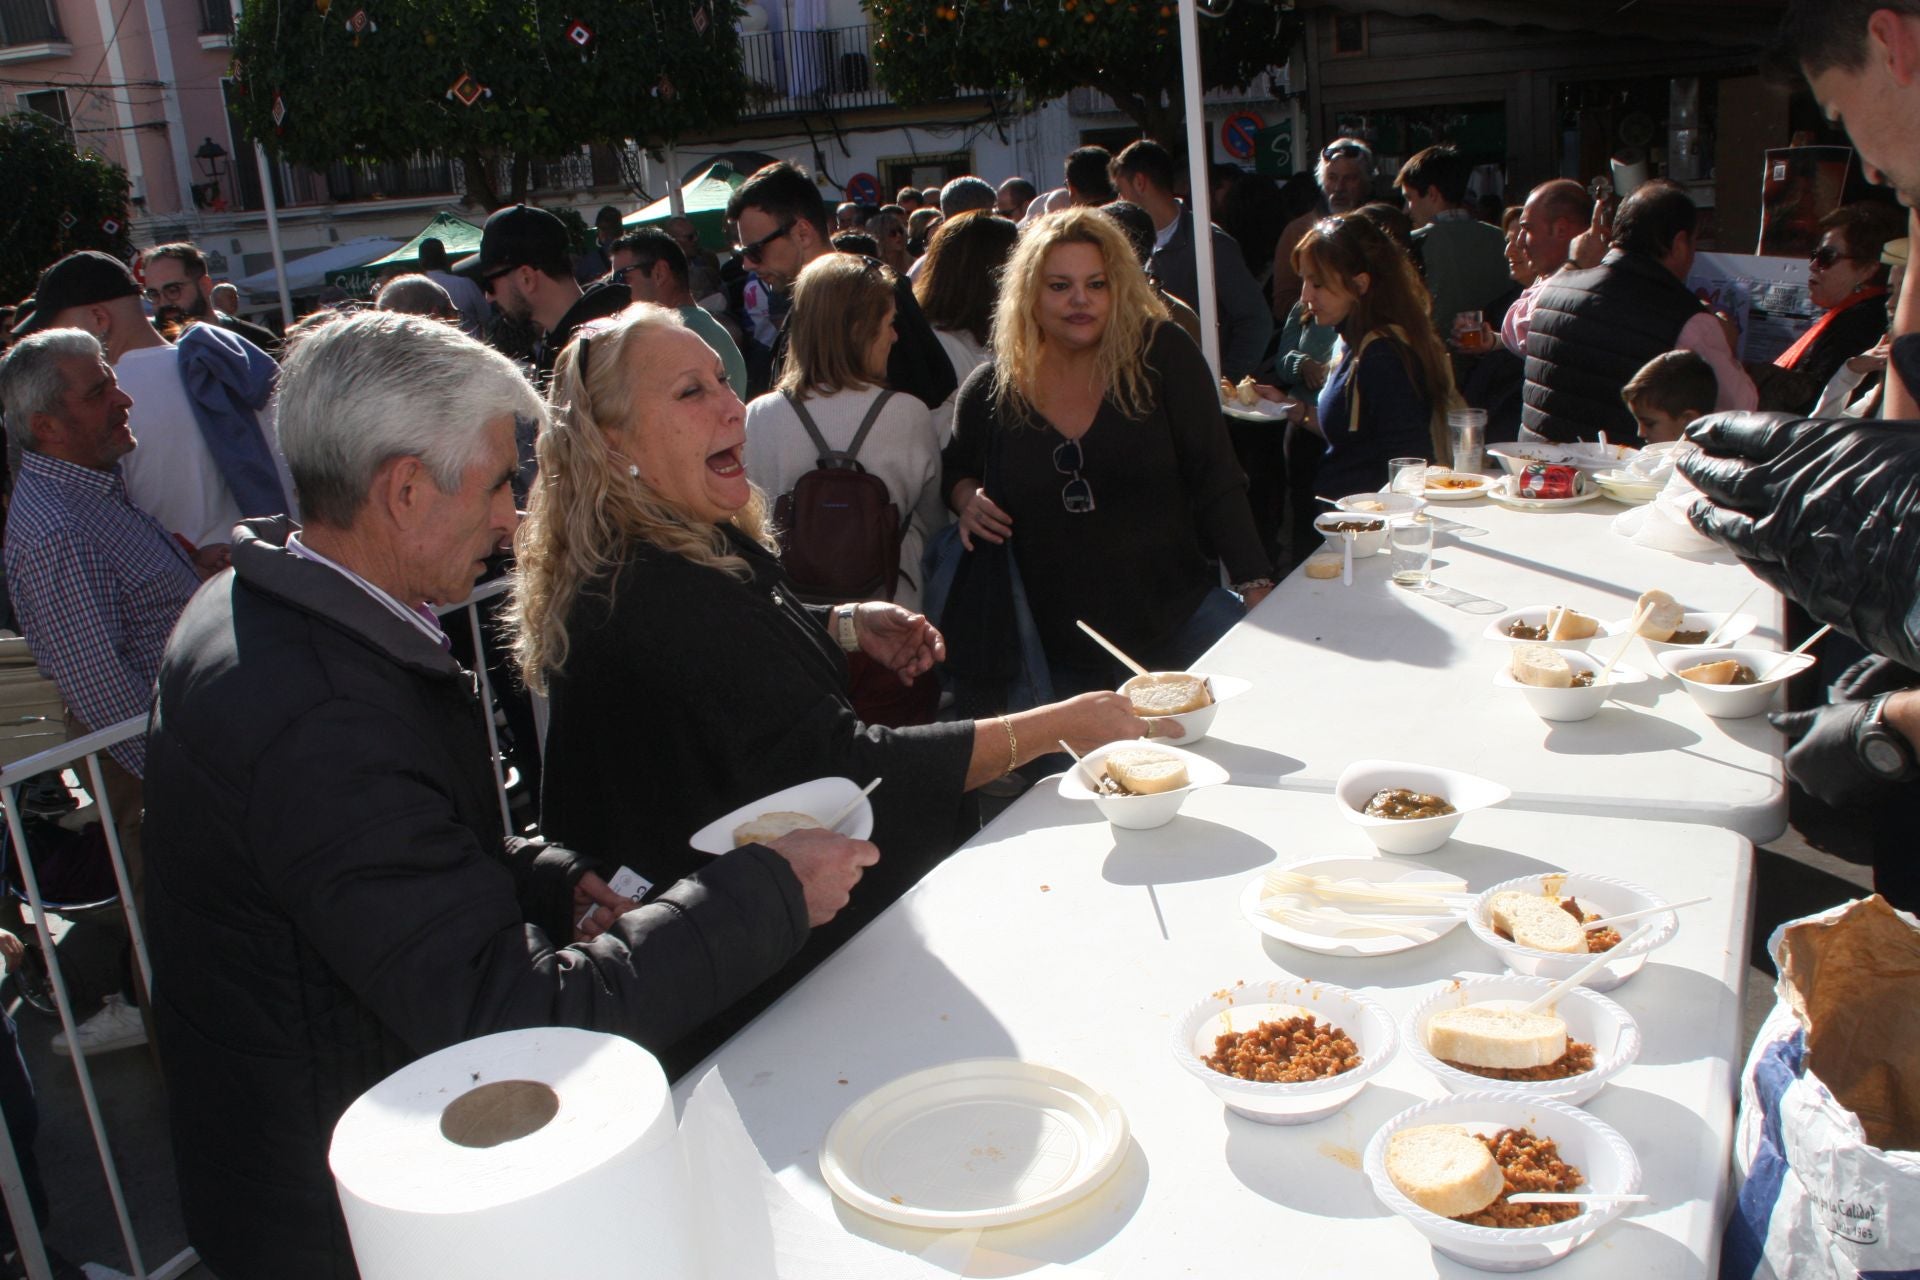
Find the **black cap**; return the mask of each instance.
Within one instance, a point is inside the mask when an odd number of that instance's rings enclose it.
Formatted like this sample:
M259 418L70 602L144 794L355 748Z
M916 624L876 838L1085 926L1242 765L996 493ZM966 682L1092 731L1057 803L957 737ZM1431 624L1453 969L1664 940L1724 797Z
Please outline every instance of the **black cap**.
M510 268L526 265L543 265L567 262L570 258L571 240L565 224L551 212L524 205L517 205L494 212L485 223L479 252L453 263L454 272L484 279Z
M36 331L52 327L56 316L68 308L140 295L141 289L127 265L111 255L96 251L78 251L61 259L44 271L39 278L33 298L23 305L12 333L15 338L23 338Z

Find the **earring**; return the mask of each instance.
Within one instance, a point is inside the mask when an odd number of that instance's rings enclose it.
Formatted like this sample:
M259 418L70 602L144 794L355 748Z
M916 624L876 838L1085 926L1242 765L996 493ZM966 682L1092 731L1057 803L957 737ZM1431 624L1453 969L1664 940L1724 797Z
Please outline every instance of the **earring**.
M629 463L627 471L630 478L637 479L639 475L639 469L636 464Z

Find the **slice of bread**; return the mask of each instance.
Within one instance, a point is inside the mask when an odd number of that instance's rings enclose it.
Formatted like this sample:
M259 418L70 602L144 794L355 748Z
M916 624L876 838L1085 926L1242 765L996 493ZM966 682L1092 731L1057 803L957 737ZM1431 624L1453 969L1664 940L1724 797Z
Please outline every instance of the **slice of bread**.
M1560 653L1545 645L1515 645L1510 659L1510 673L1521 684L1542 688L1566 689L1572 687L1574 672L1572 666Z
M1579 922L1563 909L1556 898L1516 891L1508 891L1495 895L1488 905L1493 925L1508 935L1518 945L1551 952L1571 954L1586 952L1586 935Z
M1148 747L1120 747L1108 753L1103 764L1104 772L1129 793L1136 795L1156 794L1179 789L1188 785L1189 780L1186 766L1179 757Z
M1425 1029L1429 1052L1443 1061L1484 1068L1521 1069L1547 1066L1559 1060L1567 1051L1567 1024L1557 1016L1542 1012L1532 1013L1478 1006L1442 1010L1430 1018Z
M1708 685L1732 685L1742 664L1734 660L1722 660L1681 669L1678 673L1681 678Z
M1155 673L1129 679L1122 687L1132 703L1136 714L1146 717L1180 714L1210 705L1211 698L1204 680L1199 676L1177 672Z
M1553 625L1548 636L1549 641L1563 641L1585 639L1595 636L1600 628L1597 620L1569 609L1564 609L1549 615Z
M1339 554L1317 553L1305 560L1305 571L1307 578L1325 580L1340 578L1344 570L1343 557Z
M733 846L738 848L748 844L764 844L799 829L818 829L821 825L820 820L811 815L793 811L775 811L759 815L754 819L735 828L732 833Z
M1452 1218L1478 1212L1497 1200L1506 1186L1503 1173L1484 1142L1459 1125L1440 1124L1405 1128L1391 1135L1385 1158L1385 1169L1394 1186L1418 1206L1437 1215Z
M1686 610L1668 593L1656 589L1643 593L1636 603L1636 612L1647 611L1637 631L1640 636L1656 642L1665 642L1683 625Z

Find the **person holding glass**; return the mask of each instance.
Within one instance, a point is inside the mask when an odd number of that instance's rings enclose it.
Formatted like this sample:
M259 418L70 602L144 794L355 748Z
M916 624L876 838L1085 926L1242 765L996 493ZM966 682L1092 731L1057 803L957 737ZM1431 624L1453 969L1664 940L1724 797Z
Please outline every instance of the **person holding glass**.
M1320 391L1316 415L1327 444L1315 485L1319 496L1335 498L1378 489L1389 481L1388 462L1398 456L1449 457L1451 450L1446 415L1457 399L1449 357L1428 319L1429 297L1409 259L1365 217L1350 214L1323 219L1307 232L1295 250L1295 264L1303 279L1302 298L1317 323L1335 326L1343 339L1343 349Z
M1116 686L1125 673L1074 625L1082 619L1150 669L1183 670L1272 589L1271 566L1247 506L1247 479L1238 465L1220 413L1216 381L1193 341L1167 317L1122 230L1094 208L1075 208L1047 215L1025 229L1003 276L993 331L994 362L972 373L958 395L954 438L943 453L943 485L968 550L981 541L1010 545L1057 695ZM1210 554L1223 560L1232 591L1222 588Z

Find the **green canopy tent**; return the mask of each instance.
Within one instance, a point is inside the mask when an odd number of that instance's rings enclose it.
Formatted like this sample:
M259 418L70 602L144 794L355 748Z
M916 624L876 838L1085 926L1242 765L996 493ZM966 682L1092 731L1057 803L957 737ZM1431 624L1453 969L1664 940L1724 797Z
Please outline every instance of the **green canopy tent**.
M383 256L356 267L327 272L326 283L341 286L357 296L370 294L372 283L396 267L409 271L419 269L420 243L429 238L439 239L445 247L450 259L455 261L478 251L482 234L482 227L444 210L404 244Z
M731 246L725 227L727 203L746 177L725 163L716 163L683 187L681 192L686 214L693 222L704 247L723 252ZM662 198L623 219L623 228L630 230L646 226L659 226L674 216L669 198Z

